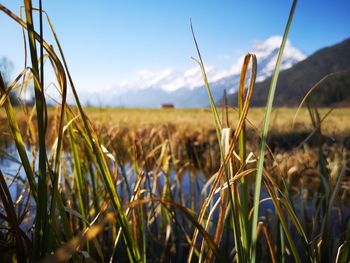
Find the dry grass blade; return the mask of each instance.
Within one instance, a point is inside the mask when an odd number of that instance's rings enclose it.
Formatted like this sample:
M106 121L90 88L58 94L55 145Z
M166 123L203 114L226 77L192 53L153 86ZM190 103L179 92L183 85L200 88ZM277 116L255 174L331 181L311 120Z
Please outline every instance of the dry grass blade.
M108 223L112 223L116 220L114 215L110 213L108 213L103 220L99 223L95 223L88 228L80 235L75 237L56 251L55 252L54 254L47 257L42 261L43 263L48 262L46 263L57 262L64 262L68 261L80 246L81 246L88 241L93 239L103 230L104 226L108 224Z
M250 240L251 232L251 226L248 220L248 201L249 203L248 186L243 176L240 182L241 183L240 192L240 211L241 209L240 217L240 221L242 230L243 242L243 247L246 252L250 251L251 238ZM246 77L250 60L252 60L252 66L249 86L248 90L253 90L255 83L257 71L257 59L255 55L250 53L245 56L241 73L240 78L240 83L238 93L238 111L239 117L241 117L243 110L245 98L244 99L245 89L245 85ZM243 167L247 164L245 163L246 157L246 133L245 120L242 125L241 131L239 135L239 148L240 166Z
M274 250L274 248L272 247L270 235L269 235L267 227L261 222L259 222L259 225L257 230L258 232L258 236L262 228L262 230L265 236L269 250L271 258L271 262L274 263L276 263L276 256Z

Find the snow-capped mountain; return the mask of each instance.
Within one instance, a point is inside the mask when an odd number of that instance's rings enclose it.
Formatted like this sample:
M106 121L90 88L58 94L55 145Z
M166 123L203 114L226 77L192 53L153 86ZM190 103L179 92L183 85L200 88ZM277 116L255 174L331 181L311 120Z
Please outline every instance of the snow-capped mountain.
M207 93L203 85L202 76L199 65L184 72L180 72L173 69L166 69L158 71L141 70L137 73L137 77L131 81L126 81L117 85L107 92L109 100L104 99L102 106L146 107L158 107L163 103L171 103L178 107L206 107L209 103ZM223 70L219 70L212 66L206 66L206 71L214 100L219 100L222 96L225 88L230 94L237 90L241 68L244 58L243 54L229 69ZM274 36L262 42L256 41L248 52L253 52L257 57L258 65L257 78L257 82L262 81L272 75L277 58L279 47L283 38L279 36ZM281 70L288 69L298 62L307 58L299 49L293 47L291 43L287 41L282 61ZM94 96L89 96L91 105L96 103L93 100Z

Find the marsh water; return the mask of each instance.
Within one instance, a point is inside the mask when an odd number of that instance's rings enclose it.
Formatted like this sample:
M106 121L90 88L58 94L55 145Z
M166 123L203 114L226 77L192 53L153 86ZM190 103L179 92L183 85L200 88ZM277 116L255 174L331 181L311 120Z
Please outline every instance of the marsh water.
M168 190L172 200L198 213L204 200L209 193L211 185L207 186L208 177L198 170L185 170L180 173L172 167L167 174L161 170L143 171L143 187L147 187L153 191L154 196L162 196L164 189ZM22 167L15 145L9 144L0 151L0 168L6 178L10 191L12 197L17 206L19 211L24 210L26 203L20 200L31 199L32 205L29 206L31 211L30 216L22 226L23 230L34 222L35 208L33 199L28 196L29 192L29 188L24 170ZM119 195L123 203L127 203L134 191L135 185L139 178L134 168L128 161L123 167L116 166L111 163L111 169L118 169L116 181L116 187ZM314 216L319 213L320 206L318 197L305 199L303 191L298 194L291 195L292 204L297 217L303 221L312 224L311 220L323 220ZM344 232L347 224L350 218L350 205L345 205L337 204L332 208L331 215L331 235L336 236ZM259 215L261 220L265 222L271 222L277 219L275 208L266 190L263 187L259 198L263 200L260 205ZM65 192L65 187L68 187L72 190L75 186L72 169L73 165L71 162L72 156L68 153L64 153L62 158L71 164L66 166L64 172L69 175L61 179L62 186L61 191ZM208 210L211 210L220 196L219 191L213 199ZM212 216L213 223L217 220L219 213L219 209L216 209ZM294 226L290 225L292 235L297 239L298 233ZM27 147L27 152L31 162L33 162L32 156L32 148ZM250 195L252 201L254 186L250 186ZM228 242L233 242L232 237L228 237ZM90 179L86 176L87 183L91 183ZM38 164L36 160L34 164L36 168ZM302 244L297 245L302 250Z
M145 183L152 184L153 181L157 181L161 190L167 182L169 185L171 194L175 201L185 201L186 206L190 206L196 210L200 208L201 201L193 203L194 200L204 200L210 190L210 186L205 186L209 176L204 175L201 171L192 169L179 173L172 167L168 175L161 171L153 172L155 171L144 171ZM14 144L9 144L0 148L0 168L7 179L12 198L15 199L22 193L27 185L27 179L16 148ZM118 174L120 174L116 184L118 192L122 199L128 199L132 193L138 178L131 164L128 162L122 167L118 167ZM302 197L304 193L302 190L300 195L293 195L292 198L296 211L299 211L301 216L301 210L307 213L302 216L307 216L315 207L316 199L309 198L306 200ZM260 199L264 200L260 206L262 216L266 213L274 213L274 206L267 192L263 187ZM335 218L340 213L344 213L348 218L350 214L349 206L342 207L337 206L333 208L333 214ZM32 163L32 147L26 146L27 154ZM71 153L64 153L62 158L70 160L72 159ZM72 173L72 169L69 165L64 169L68 169L68 173ZM38 167L38 161L36 158L34 166ZM217 197L213 200L214 204L220 194L216 194ZM115 166L111 165L111 169L115 169ZM251 187L251 196L253 193L253 188ZM74 184L74 179L69 182ZM49 152L46 154L49 156Z

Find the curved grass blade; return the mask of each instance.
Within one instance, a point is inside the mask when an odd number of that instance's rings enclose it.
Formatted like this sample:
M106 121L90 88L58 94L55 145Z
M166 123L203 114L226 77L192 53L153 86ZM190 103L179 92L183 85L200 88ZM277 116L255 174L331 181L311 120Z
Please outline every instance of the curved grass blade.
M251 241L250 237L251 233L251 226L248 219L248 187L244 177L240 181L240 194L241 208L240 219L242 231L243 246L246 253L249 253ZM245 85L246 77L248 70L250 59L252 59L252 65L249 89L253 89L255 83L257 71L257 60L254 54L249 53L245 56L240 77L240 83L238 93L238 112L239 118L242 116L245 98L244 99L245 89ZM245 166L246 154L246 135L245 120L242 125L241 131L239 135L239 150L240 164L242 167Z

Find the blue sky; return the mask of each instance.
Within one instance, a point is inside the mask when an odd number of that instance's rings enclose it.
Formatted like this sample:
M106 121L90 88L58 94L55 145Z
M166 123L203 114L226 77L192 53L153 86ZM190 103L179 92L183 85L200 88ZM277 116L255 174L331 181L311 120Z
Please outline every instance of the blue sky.
M111 88L120 81L132 79L139 70L155 71L168 68L184 71L196 65L189 57L196 54L190 31L189 20L192 19L203 57L206 63L222 69L229 67L244 52L248 51L254 41L268 39L271 35L282 35L292 1L267 0L263 1L193 0L141 0L119 1L65 0L55 1L43 0L43 6L50 16L59 37L74 79L79 89L95 90ZM289 38L293 45L308 55L320 48L336 43L350 36L350 1L346 0L299 0ZM0 57L7 56L15 65L14 73L19 73L23 64L23 45L21 29L4 14L0 11ZM18 14L23 1L8 0L0 2L14 12ZM52 41L46 24L45 34L48 41ZM35 6L38 1L33 1Z

